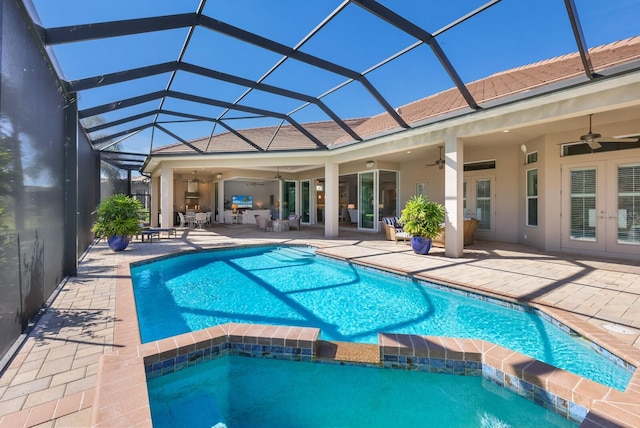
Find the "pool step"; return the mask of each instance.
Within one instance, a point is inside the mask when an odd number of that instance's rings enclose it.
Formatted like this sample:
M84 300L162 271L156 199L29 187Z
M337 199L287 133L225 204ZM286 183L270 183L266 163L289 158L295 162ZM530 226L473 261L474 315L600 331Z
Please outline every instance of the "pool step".
M298 255L302 257L315 257L315 249L307 247L280 247L278 250Z
M312 258L316 255L312 251L302 247L300 248L286 247L282 247L284 248L279 248L267 254L277 260L284 261L290 261L292 260L297 261Z
M319 340L318 345L317 358L321 360L334 361L345 361L370 364L380 364L380 347L376 344L369 344Z

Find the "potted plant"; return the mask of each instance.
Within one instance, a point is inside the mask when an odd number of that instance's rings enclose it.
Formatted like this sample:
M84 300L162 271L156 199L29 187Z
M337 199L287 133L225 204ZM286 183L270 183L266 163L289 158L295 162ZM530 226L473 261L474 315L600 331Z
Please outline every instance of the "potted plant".
M428 200L425 196L419 195L411 198L406 204L403 210L399 221L403 226L403 230L412 235L411 240L411 246L415 253L420 254L427 254L431 247L431 240L439 235L445 216L445 209L442 204Z
M114 251L122 251L127 247L131 236L139 233L142 229L140 223L143 210L142 204L136 198L121 194L116 194L101 201L94 213L96 216L94 224L92 229L98 237L106 237L110 248Z

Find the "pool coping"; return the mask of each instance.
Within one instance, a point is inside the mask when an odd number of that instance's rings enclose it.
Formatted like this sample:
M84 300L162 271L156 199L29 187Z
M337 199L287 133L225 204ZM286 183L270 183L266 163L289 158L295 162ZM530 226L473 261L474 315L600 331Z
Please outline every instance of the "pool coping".
M479 352L487 362L487 367L493 367L497 374L493 380L506 379L506 387L511 388L522 380L538 387L551 388L546 391L563 400L586 408L588 412L581 426L590 427L611 426L612 419L621 426L640 426L640 375L637 370L633 375L625 392L616 390L538 361L485 341L424 336L396 335L395 346L388 342L391 336L384 335L380 344L382 362L397 351L397 356L408 357L418 357L424 350L422 345L415 347L411 338L427 337L435 353L444 349L444 354L468 356L477 359ZM130 274L130 264L122 264L118 266L116 289L116 316L119 321L115 326L114 339L121 346L112 354L103 355L100 360L91 423L95 427L115 426L152 426L150 410L148 401L145 368L145 358L158 358L187 351L212 340L208 329L141 345ZM538 309L574 330L584 337L602 346L636 367L639 362L637 350L570 313L534 303L526 304ZM443 283L441 279L433 279L425 274L412 274L388 269L383 266L346 260L353 263L412 278ZM444 283L449 287L481 294L521 304L511 296L491 293L461 284ZM255 332L244 334L256 341L268 339ZM412 360L398 360L401 364L415 364ZM258 324L261 332L266 326ZM144 397L133 401L131 397ZM386 362L390 365L397 364L393 361Z

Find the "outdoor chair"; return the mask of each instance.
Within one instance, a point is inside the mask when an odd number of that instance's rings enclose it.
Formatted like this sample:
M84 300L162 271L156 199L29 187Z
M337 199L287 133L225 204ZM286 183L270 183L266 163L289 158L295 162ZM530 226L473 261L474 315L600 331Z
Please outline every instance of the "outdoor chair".
M289 227L290 231L291 229L300 230L300 216L295 214L291 214L288 218Z
M195 226L196 228L201 229L206 222L206 213L202 212L198 212L200 213L195 213L195 220L194 218Z
M387 240L392 240L396 242L396 245L399 240L401 240L405 242L410 240L411 235L403 230L402 225L399 224L397 217L384 217L383 220L385 231L385 233Z
M178 214L180 222L180 227L184 227L186 223L186 219L184 214L182 212L178 212Z
M473 245L474 241L474 235L477 228L478 220L474 218L465 218L463 222L463 246ZM441 233L437 237L432 240L434 246L445 247L446 240L445 233L445 228L444 223L441 227Z

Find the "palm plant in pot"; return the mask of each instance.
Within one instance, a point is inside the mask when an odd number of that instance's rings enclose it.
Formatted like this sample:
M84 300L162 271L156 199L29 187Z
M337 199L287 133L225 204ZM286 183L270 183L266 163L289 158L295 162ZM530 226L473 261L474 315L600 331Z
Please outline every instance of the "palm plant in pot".
M427 254L431 247L431 241L440 234L441 226L445 217L445 209L442 204L428 200L425 196L420 195L413 197L407 202L399 220L405 231L412 235L411 240L411 246L415 253L420 254Z
M131 236L139 233L142 229L140 224L143 207L138 199L122 194L115 194L101 201L94 213L96 216L92 229L98 237L106 237L110 248L114 251L122 251L128 246Z

